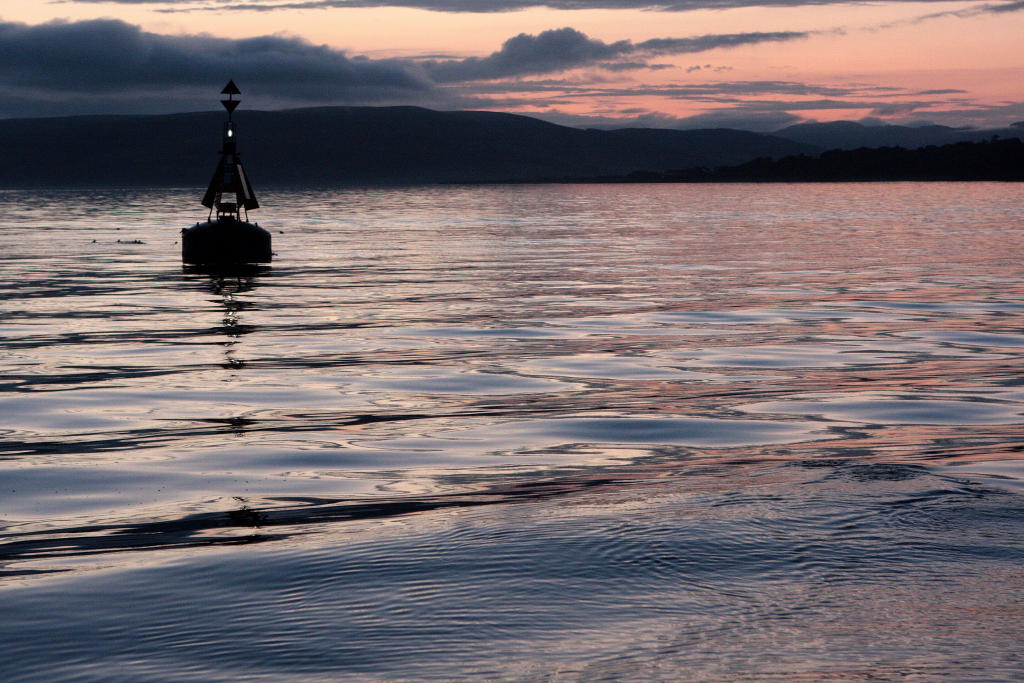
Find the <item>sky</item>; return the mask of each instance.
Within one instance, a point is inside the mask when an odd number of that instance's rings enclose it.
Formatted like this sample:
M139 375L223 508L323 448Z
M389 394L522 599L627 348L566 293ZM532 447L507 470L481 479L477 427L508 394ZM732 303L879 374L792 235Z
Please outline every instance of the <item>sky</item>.
M170 113L216 109L219 90L230 77L241 87L243 108L268 109L338 105L413 105L439 109L481 109L526 114L558 123L577 126L730 127L769 132L799 122L843 120L916 125L926 123L994 129L1024 120L1024 0L849 2L830 0L654 0L506 0L0 0L0 118L110 113Z

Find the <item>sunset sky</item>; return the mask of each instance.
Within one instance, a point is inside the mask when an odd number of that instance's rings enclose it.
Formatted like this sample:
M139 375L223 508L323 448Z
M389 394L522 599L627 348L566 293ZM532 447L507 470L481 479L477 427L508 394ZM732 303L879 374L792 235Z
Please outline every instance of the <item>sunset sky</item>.
M241 86L245 108L273 109L304 106L413 104L438 109L484 109L522 113L573 125L641 125L684 128L726 126L770 131L799 121L857 120L995 127L1024 120L1024 1L843 3L826 0L669 0L659 5L637 0L485 0L122 0L5 2L0 13L0 117L104 113L164 113L213 109L219 88L231 77Z

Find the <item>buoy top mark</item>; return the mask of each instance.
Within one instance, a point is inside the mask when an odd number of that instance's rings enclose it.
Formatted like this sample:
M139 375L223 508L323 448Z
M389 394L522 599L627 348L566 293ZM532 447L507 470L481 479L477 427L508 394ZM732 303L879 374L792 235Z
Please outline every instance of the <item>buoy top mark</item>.
M235 126L232 120L232 113L241 102L233 97L241 92L232 80L222 89L222 94L228 95L228 99L220 101L228 113L228 119L224 126L224 134L221 158L202 201L202 205L212 209L217 208L217 218L231 218L241 221L240 210L246 211L260 207L247 176L243 169L237 153L235 134Z
M241 95L240 91L231 79L221 92L221 94L228 94L228 100L221 100L221 103L227 111L229 115L229 120L233 112L241 102L233 99L234 95Z

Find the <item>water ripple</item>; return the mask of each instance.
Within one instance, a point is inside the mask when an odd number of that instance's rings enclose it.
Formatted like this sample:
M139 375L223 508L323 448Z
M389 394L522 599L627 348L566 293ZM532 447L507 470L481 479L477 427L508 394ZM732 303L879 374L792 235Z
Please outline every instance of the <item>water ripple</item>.
M1014 184L528 186L267 191L265 224L279 252L270 268L212 272L181 268L177 240L192 190L0 192L0 416L0 635L2 680L555 680L727 680L1018 680L1024 538L1020 530L1024 405L1020 365L1024 323L1024 222Z

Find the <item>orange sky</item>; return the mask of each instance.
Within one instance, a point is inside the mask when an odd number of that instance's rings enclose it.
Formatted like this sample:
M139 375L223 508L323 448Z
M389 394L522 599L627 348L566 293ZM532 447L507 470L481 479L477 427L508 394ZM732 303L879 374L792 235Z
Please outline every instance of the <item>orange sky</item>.
M250 10L220 10L213 0L197 0L183 4L57 3L22 3L4 8L0 20L34 25L60 18L71 22L114 17L151 33L173 36L202 34L233 39L270 35L291 37L336 50L351 58L414 60L423 56L484 57L499 50L505 40L521 33L537 35L546 30L570 27L601 43L758 32L808 31L807 38L644 57L655 69L612 70L597 62L557 71L440 85L438 91L472 107L562 116L631 117L672 120L711 115L828 120L877 117L896 122L927 119L948 124L1004 125L1024 118L1024 55L1019 46L1024 30L1024 11L986 12L984 2L833 4L790 7L746 7L674 11L534 8L507 12L444 12L398 7ZM808 92L775 92L742 85L766 82L808 86ZM545 86L531 92L527 84L542 80ZM281 106L302 105L301 101L281 100ZM709 86L697 94L693 86ZM946 16L921 19L937 12Z

